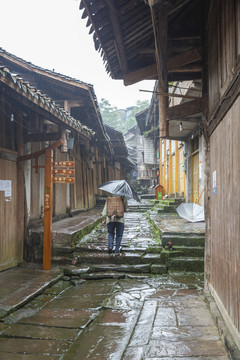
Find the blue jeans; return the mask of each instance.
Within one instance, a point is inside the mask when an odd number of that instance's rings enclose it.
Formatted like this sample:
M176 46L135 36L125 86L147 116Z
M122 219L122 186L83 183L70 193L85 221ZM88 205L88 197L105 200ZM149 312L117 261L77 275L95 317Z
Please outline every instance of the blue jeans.
M121 242L123 234L124 228L124 223L118 222L110 222L107 224L108 232L108 247L112 249L113 247L115 232L115 228L116 230L116 240L115 253L119 253L120 249Z

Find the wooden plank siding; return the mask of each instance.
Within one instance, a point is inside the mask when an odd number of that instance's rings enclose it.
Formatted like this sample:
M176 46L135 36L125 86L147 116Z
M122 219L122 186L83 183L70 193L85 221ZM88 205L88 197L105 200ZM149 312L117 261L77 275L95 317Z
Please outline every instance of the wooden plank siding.
M83 182L82 164L81 151L81 147L78 143L75 148L76 154L74 157L75 163L75 177L77 180L75 183L74 187L76 194L76 200L75 209L83 209L84 207L84 202L83 191L84 193Z
M0 271L10 267L16 266L18 262L22 260L22 244L19 244L18 239L17 214L17 164L16 162L0 159L0 180L10 180L12 183L12 197L11 201L5 201L5 196L3 191L0 191L0 230L1 228L0 237Z
M175 191L175 184L176 176L175 167L176 163L175 156L175 152L173 156L172 154L171 165L171 193L175 193L176 189Z
M199 197L199 152L196 153L196 154L191 157L191 169L192 175L191 173L192 185L192 202L196 203Z
M233 85L236 80L237 73L240 68L240 16L240 1L216 0L212 2L208 18L208 67L209 79L208 83L209 97L209 119L219 122L218 116L224 117L224 113L219 112L219 109L224 101L227 101L229 88Z
M33 166L35 166L35 162L33 159L31 162L31 177L30 176L31 182L31 189L35 190L30 192L31 200L30 202L31 206L30 210L31 218L34 219L39 218L41 213L41 206L43 206L44 200L44 169L40 168L39 168L37 173L36 174L36 169L32 167ZM42 149L42 147L40 143L32 143L31 148L31 152L36 152ZM42 166L44 166L44 156L40 156L38 160L38 164Z
M240 98L238 98L223 120L218 126L210 138L210 166L211 186L210 193L211 225L210 282L217 293L238 331L240 331L239 306L240 306L240 275L239 271L240 251L240 223L239 219L240 209L240 204L239 200L240 196L240 141L239 143L240 127L239 117L240 109ZM217 190L215 195L212 189L213 185L212 174L216 170L216 178Z
M239 88L240 50L240 1L214 0L211 5L208 16L208 66L209 110L208 114L210 141L210 162L209 169L210 181L208 192L210 199L208 205L209 214L207 224L207 272L206 276L209 286L217 301L225 320L229 317L232 322L231 326L236 329L239 346L240 318L239 312L240 306L240 277L239 272L240 250L240 223L239 219L240 209L239 199L240 195L240 144L239 140L240 134L240 124L239 120L240 106ZM213 174L216 170L216 195L213 191Z
M61 215L66 213L67 203L67 197L66 184L60 184L56 183L54 184L53 185L53 207L54 215L56 216ZM66 153L61 153L59 149L56 149L54 153L54 161L64 161L68 160L67 155Z
M182 145L179 149L179 193L183 193L185 197L185 172L183 170L185 160L184 155L184 149Z
M165 138L161 143L160 166L161 171L160 172L159 182L164 188L166 194L176 197L180 194L181 196L185 196L185 179L184 164L185 160L184 155L184 148L181 144L179 147L179 141L169 141L169 150L166 145L167 140ZM174 151L171 150L174 149Z

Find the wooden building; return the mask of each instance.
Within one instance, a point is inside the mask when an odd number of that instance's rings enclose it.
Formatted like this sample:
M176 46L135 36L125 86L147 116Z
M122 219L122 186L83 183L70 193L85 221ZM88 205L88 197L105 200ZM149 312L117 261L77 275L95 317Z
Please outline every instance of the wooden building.
M129 157L128 149L123 136L122 132L119 131L106 124L104 124L105 129L108 136L111 142L114 154L111 161L109 162L108 169L108 180L112 180L125 179L127 178L127 174L131 172L135 168L135 164Z
M75 183L61 183L57 182L53 184L53 219L55 220L95 207L99 184L112 179L124 178L132 165L128 159L128 153L122 135L117 134L118 139L116 144L116 135L111 141L104 128L93 87L78 80L40 68L0 49L0 80L1 84L0 119L1 132L0 145L0 197L1 215L0 222L2 231L0 237L0 270L13 266L28 257L29 239L28 235L32 228L43 224L44 204L44 177L45 148L53 147L53 162L59 162L74 161ZM61 139L62 143L54 146Z
M206 229L205 286L212 294L239 349L240 349L240 283L239 261L240 255L239 228L240 207L238 197L240 189L239 142L240 130L239 126L240 82L239 73L240 43L239 39L240 29L240 2L233 0L191 0L183 1L161 0L135 1L108 1L104 2L81 0L82 18L88 17L88 25L93 33L95 48L101 52L107 71L115 79L122 79L126 86L145 79L158 79L159 131L160 138L179 141L180 124L186 121L192 132L202 131L201 143L203 158L197 158L200 144L195 139L190 150L194 169L192 179L197 182L197 172L203 172L201 166L205 166L204 189L204 198ZM168 108L170 94L169 83L179 81L194 81L201 82L202 93L201 97L189 93L184 97L187 101ZM200 197L193 192L192 198Z
M143 144L142 143L142 136L140 135L140 131L138 126L136 123L135 125L128 129L124 134L124 138L128 151L129 158L134 162L135 166L141 161L142 161L142 148ZM137 166L135 170L136 172L137 170Z
M157 153L157 157L159 160L159 182L164 188L164 193L170 197L178 197L185 198L187 202L193 202L204 205L203 188L204 190L203 167L204 149L202 145L203 140L203 136L200 125L197 121L189 120L187 116L181 116L179 122L179 111L187 105L185 103L192 97L201 97L201 83L196 81L173 82L169 88L169 102L167 110L167 119L169 123L169 133L167 137L159 139L159 119L158 82L155 85L151 102L145 122L145 127L149 130L145 132L146 136L154 140L158 140Z
M43 217L44 187L44 149L52 146L54 150L54 160L67 160L60 157L62 151L58 149L59 145L67 147L64 141L63 130L68 130L80 140L88 144L95 132L83 125L54 103L50 98L34 88L21 77L10 72L9 68L1 65L0 70L1 95L0 110L1 136L0 141L0 197L1 215L0 220L1 224L0 247L0 270L14 266L23 259L23 254L26 249L27 232L30 225L30 220ZM66 196L67 190L64 184L55 184L63 187ZM41 135L41 146L35 146L36 141L40 142ZM58 201L54 199L55 209ZM34 152L34 156L29 155ZM63 212L66 213L66 207Z
M147 117L149 109L147 108L140 112L135 115L141 138L142 138L140 145L138 147L139 156L138 167L138 180L144 183L149 185L147 186L156 185L157 183L157 171L158 167L157 150L159 149L158 142L159 144L158 138L154 136L155 134L154 132L153 136L150 136L151 128L147 123Z

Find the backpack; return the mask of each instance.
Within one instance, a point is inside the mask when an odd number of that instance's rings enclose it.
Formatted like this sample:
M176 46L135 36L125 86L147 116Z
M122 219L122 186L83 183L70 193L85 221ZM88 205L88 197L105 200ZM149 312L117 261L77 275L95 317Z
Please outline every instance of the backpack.
M108 197L107 200L107 216L112 219L113 218L114 220L114 217L119 218L123 217L124 215L124 205L123 201L121 197Z

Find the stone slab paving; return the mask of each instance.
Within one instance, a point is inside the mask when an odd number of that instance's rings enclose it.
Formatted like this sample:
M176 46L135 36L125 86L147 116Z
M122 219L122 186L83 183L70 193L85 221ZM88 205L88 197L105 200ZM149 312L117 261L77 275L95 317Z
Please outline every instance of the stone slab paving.
M104 263L94 264L96 272L92 278L86 271L92 264L78 268L73 266L75 272L71 276L66 274L65 279L48 288L50 277L56 280L60 273L45 272L46 278L39 272L39 282L36 274L26 271L26 289L30 284L32 275L36 284L42 283L42 291L38 293L40 287L32 283L36 298L25 305L23 301L21 306L4 318L4 323L0 323L0 360L44 360L48 359L55 360L161 360L179 359L225 360L229 359L202 293L203 280L200 274L173 274L165 275L141 273L137 274L121 267L123 257L119 256L116 263L107 268ZM143 253L135 249L145 249L156 244L151 235L151 228L144 214L128 213L126 217L126 223L123 241L124 247L130 250L125 252L124 258L136 259L136 269L143 265L137 265L137 259ZM88 240L107 258L112 259L106 252L106 230L99 229L88 236ZM7 304L14 288L9 276L7 280L10 286L3 286L4 290L0 298L0 305L5 299ZM22 277L16 272L15 287ZM13 302L19 304L18 295L15 291L17 301ZM19 288L24 289L22 281Z
M204 234L205 232L205 222L201 222L191 223L186 220L181 218L176 214L166 215L167 214L162 215L153 213L152 212L151 217L155 223L163 233L167 232L172 233L187 233L200 234Z
M164 276L145 274L132 274L130 278L116 280L112 279L83 281L80 285L73 286L69 281L62 281L46 291L32 302L5 318L5 322L0 326L0 359L26 360L31 359L43 360L48 359L77 360L144 360L189 359L227 360L228 356L219 336L218 332L202 293L202 282L198 275L173 274L169 276Z
M0 281L0 317L4 315L13 309L16 309L24 304L32 298L33 298L40 293L54 282L58 280L62 275L60 269L54 269L51 271L43 271L40 266L36 266L25 268L17 267L1 272Z

